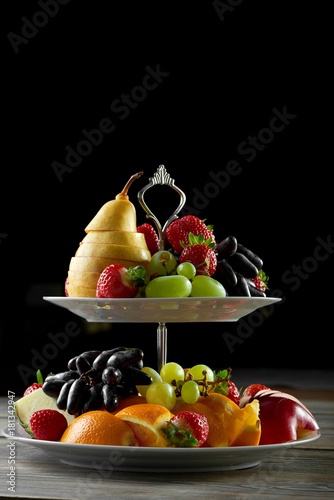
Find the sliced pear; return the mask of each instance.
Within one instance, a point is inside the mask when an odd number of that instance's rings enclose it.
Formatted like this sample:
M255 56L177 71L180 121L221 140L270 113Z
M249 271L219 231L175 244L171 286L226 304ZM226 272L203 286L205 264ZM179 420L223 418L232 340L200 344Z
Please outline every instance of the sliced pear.
M112 200L104 204L92 220L85 229L86 232L93 231L115 231L136 232L137 227L136 222L136 213L135 208L130 201L120 200Z
M147 263L151 260L151 255L149 251L144 248L140 248L131 246L107 244L82 243L77 250L75 256L78 257L101 257L107 259L122 259L135 261L138 263Z
M99 257L72 257L70 261L69 270L77 273L90 272L95 272L100 274L106 267L112 263L120 264L127 268L132 267L139 265L145 265L145 263L141 263L137 261L131 260L121 259L123 258L118 259L114 258L111 263L110 259Z
M82 243L109 244L132 246L141 248L148 249L147 246L145 236L143 233L134 232L118 231L89 231L85 237L83 238Z
M74 285L79 285L83 286L87 288L96 288L96 285L98 280L100 276L100 273L88 272L83 272L79 274L73 271L69 271L68 274L69 283L73 286Z
M68 424L72 422L74 418L74 416L63 410L59 410L56 403L56 399L49 396L45 394L42 388L39 388L27 395L17 400L14 404L15 413L21 426L25 429L25 431L32 435L29 422L32 414L36 411L46 409L51 409L56 410L63 414L67 420Z
M74 284L75 285L67 284L66 287L67 293L69 297L79 297L92 298L96 298L96 288L87 288L83 286Z
M133 181L139 178L144 173L141 171L131 176L121 192L116 195L115 199L107 202L101 208L85 229L86 232L93 231L112 231L137 232L136 211L135 206L129 201L128 191Z
M141 176L144 172L139 172L130 178L121 192L112 200L106 203L102 207L85 229L86 235L80 243L75 255L71 259L68 271L68 284L66 284L66 294L70 297L95 297L98 278L104 269L111 264L120 264L127 268L139 265L147 267L151 259L151 254L147 246L145 235L137 232L136 211L134 205L129 201L128 190L134 180Z

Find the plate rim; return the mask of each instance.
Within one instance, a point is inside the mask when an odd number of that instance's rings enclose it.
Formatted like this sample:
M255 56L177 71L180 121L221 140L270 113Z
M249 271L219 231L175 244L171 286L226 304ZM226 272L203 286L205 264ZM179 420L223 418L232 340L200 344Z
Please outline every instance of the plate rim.
M146 303L151 303L157 301L168 302L172 301L189 302L189 303L199 301L228 301L237 299L243 301L271 301L272 303L276 303L282 301L282 297L260 297L238 296L216 297L212 296L202 297L180 297L148 298L106 298L84 297L49 296L43 296L43 300L50 302L54 300L66 301L70 302L79 300L85 302L96 302L100 303L107 302L119 303L123 302L130 303L137 303L141 302Z
M239 296L217 297L189 297L177 298L173 297L159 298L101 298L54 296L43 296L44 300L56 306L60 307L81 317L90 322L151 323L228 322L235 322L244 317L263 307L275 305L283 300L279 297L247 297Z
M136 472L188 472L211 471L221 471L242 469L256 466L264 459L269 457L273 453L313 442L321 437L320 429L308 432L307 437L283 443L249 446L204 448L171 448L128 446L100 445L65 443L54 441L36 440L27 435L27 437L21 436L17 433L13 436L8 433L7 427L0 431L6 439L15 441L28 446L32 446L50 455L62 463L80 467L90 468L88 460L77 460L78 456L84 456L83 452L71 459L71 452L80 450L95 453L120 453L128 459L132 456L137 460L149 459L151 454L155 456L150 461L162 458L170 460L171 464L167 466L160 465L157 461L157 467L129 465L113 466L114 470ZM236 464L220 465L218 461L216 466L203 466L204 458L215 459L223 459L225 454L225 458L232 456L241 457L242 461ZM193 464L180 469L178 463L173 467L173 460L175 456L194 459L196 453L199 458L199 467ZM63 449L64 453L58 453ZM18 425L17 429L22 430ZM260 453L253 453L260 450Z

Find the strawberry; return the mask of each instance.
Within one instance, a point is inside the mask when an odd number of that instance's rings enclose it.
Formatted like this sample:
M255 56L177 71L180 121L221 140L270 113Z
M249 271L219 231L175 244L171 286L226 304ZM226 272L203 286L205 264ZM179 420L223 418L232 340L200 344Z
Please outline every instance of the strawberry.
M206 442L209 431L209 425L206 416L192 411L181 411L171 418L167 423L167 427L163 428L162 429L168 442L168 446L181 447L193 447L197 448L202 446Z
M230 380L228 380L227 395L229 398L239 406L240 400L240 394L238 389L236 385Z
M184 245L188 245L189 242L188 237L190 232L196 236L202 234L204 235L203 241L211 239L212 242L215 243L215 238L213 233L212 226L207 226L204 221L193 215L187 215L173 221L166 227L165 235L168 241L176 252L181 253Z
M67 277L64 284L64 292L66 297L68 297L69 296L67 288L69 284L69 280L68 275Z
M189 233L188 238L189 242L188 246L185 246L181 252L179 262L182 263L188 261L192 263L196 268L196 275L206 275L211 277L215 273L217 266L217 258L214 249L215 244L210 240L204 241L204 237L202 233L196 237L193 233Z
M227 396L234 402L239 406L240 400L240 394L239 390L235 384L230 378L231 374L231 369L226 370L222 370L216 373L215 371L214 384L212 391L215 392L220 393Z
M260 269L257 276L256 277L251 279L251 280L256 288L265 293L268 288L268 283L269 277L267 276L266 275L262 269Z
M103 270L97 282L96 291L96 298L134 298L137 294L139 290L139 287L144 285L147 272L143 266L138 266L127 268L119 264L111 264Z
M31 385L26 388L23 394L23 397L40 388L43 386L43 379L42 374L40 370L37 370L36 375L37 382L32 383Z
M242 397L252 397L258 392L262 390L266 390L271 389L265 385L261 384L255 384L255 383L246 387L242 392Z
M156 231L152 225L148 223L145 223L137 227L137 231L138 233L142 233L144 234L147 246L151 254L152 255L159 251L159 239L158 235Z
M57 410L49 409L41 409L43 410L38 410L32 413L31 417L29 422L31 431L33 434L35 439L39 440L58 441L61 437L68 425L67 421L64 415Z

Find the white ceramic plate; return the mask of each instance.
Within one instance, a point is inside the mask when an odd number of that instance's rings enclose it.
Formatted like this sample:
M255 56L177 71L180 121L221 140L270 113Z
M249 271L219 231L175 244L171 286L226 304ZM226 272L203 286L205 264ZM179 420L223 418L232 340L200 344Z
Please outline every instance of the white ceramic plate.
M282 300L279 298L270 298L236 297L214 298L209 297L203 298L159 298L111 299L80 298L64 297L43 297L43 299L68 310L85 319L89 322L148 323L221 322L236 322L242 317L262 307L269 306Z
M18 428L14 437L8 430L4 429L1 433L8 439L16 441L25 445L33 446L67 464L79 467L98 469L135 472L148 472L152 473L163 472L201 472L234 470L254 467L271 454L299 445L305 445L320 438L320 431L313 432L306 438L282 444L217 448L200 448L196 449L184 448L165 448L135 447L75 444L36 440L29 437L19 436L20 430Z

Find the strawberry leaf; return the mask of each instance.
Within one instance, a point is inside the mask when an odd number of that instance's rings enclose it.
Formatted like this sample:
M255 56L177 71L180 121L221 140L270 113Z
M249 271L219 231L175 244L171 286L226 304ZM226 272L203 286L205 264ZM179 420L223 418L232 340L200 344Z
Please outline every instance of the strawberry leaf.
M44 380L43 382L43 377L40 369L38 369L36 373L36 377L38 385L39 384L43 384Z
M176 425L169 421L167 421L167 426L161 429L164 434L167 441L167 446L182 447L197 447L199 441L189 432L185 430L178 428Z
M148 275L147 271L145 267L140 265L138 266L132 267L128 268L128 269L127 273L130 278L135 284L138 287L144 286L147 283L148 279Z

